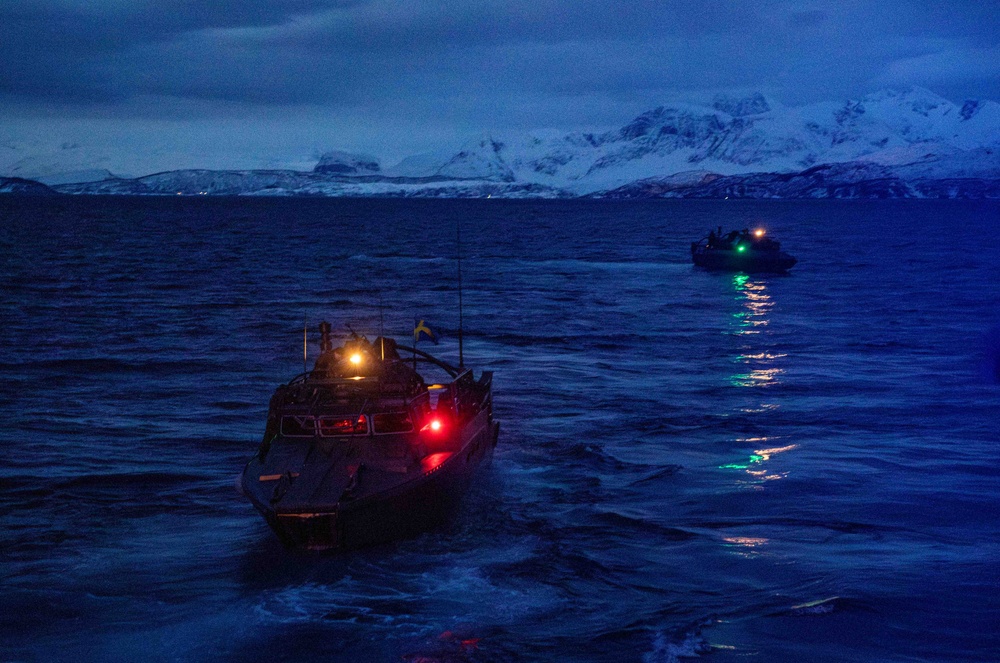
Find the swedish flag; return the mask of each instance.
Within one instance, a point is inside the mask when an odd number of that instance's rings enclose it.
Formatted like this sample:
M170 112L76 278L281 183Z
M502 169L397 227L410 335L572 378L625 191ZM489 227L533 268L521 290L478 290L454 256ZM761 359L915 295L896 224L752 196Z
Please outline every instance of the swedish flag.
M421 333L426 334L435 345L439 342L435 334L425 325L425 321L422 319L415 324L413 335L414 333L414 344L418 341Z

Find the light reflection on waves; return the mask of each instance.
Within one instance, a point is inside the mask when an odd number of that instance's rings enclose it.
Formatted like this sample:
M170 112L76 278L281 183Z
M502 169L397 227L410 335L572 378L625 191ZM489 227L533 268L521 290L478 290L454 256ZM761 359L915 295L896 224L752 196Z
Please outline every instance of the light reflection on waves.
M738 274L733 277L733 287L736 293L736 299L744 309L732 315L737 321L737 327L733 334L746 339L747 343L754 345L746 348L735 360L750 370L731 375L730 384L740 387L762 387L777 384L785 370L776 365L776 360L786 357L785 353L774 352L765 348L755 347L770 322L768 316L774 304L768 290L767 282L762 279L751 279L747 274Z
M735 334L744 340L744 347L734 361L747 370L731 375L729 381L734 387L751 389L772 388L781 385L781 377L785 371L777 364L788 354L772 350L769 341L769 317L774 305L765 279L752 279L743 273L733 276L733 287L743 310L733 316L739 321ZM737 480L736 484L757 491L763 490L764 483L785 479L790 472L766 466L773 456L797 448L798 444L788 444L780 447L758 448L747 459L720 465L721 469L740 470L744 473L743 478ZM755 415L767 421L773 421L780 405L773 403L761 403L758 407L742 408L747 415ZM767 434L745 441L764 442L769 441Z

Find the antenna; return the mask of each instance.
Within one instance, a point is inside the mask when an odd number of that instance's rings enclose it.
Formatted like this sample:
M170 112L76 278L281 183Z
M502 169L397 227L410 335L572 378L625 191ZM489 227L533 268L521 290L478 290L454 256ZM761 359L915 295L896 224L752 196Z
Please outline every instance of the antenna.
M379 290L379 302L380 324L379 334L380 342L381 360L385 361L385 353L384 346L385 342L384 333L384 315L383 302L381 290Z
M461 244L460 221L458 218L456 221L457 247L457 260L458 282L459 308L459 332L458 336L459 344L459 368L464 368L463 341L463 311L462 288L461 255Z
M419 333L418 329L419 323L416 317L414 319L414 329L413 352L413 370L416 371L417 369L417 353L416 347L419 340Z
M304 374L308 372L307 365L307 313L304 312L303 339L303 372Z

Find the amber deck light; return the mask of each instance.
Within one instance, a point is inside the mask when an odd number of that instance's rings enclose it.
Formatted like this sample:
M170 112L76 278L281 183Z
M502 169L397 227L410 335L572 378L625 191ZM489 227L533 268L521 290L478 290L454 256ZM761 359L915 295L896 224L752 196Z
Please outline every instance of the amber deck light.
M353 368L356 375L350 379L357 380L363 379L361 368L363 363L363 355L359 352L354 352L349 356L348 360Z

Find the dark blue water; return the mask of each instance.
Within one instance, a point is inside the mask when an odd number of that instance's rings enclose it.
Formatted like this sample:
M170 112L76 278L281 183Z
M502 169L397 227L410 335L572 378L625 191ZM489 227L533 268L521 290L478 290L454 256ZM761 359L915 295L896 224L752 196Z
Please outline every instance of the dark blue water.
M690 656L712 661L1000 661L1000 256L998 203L945 202L598 202L58 198L0 198L0 661L673 661ZM256 448L272 388L302 369L302 319L377 334L381 296L387 333L406 338L417 315L445 336L438 354L456 360L455 221L462 220L466 363L496 372L494 401L503 426L493 465L451 526L398 544L335 556L285 551L233 485L233 478ZM801 261L789 277L708 274L689 265L688 243L716 225L741 227L762 222Z

